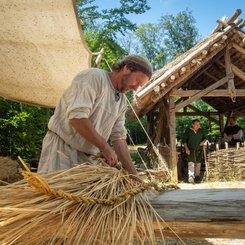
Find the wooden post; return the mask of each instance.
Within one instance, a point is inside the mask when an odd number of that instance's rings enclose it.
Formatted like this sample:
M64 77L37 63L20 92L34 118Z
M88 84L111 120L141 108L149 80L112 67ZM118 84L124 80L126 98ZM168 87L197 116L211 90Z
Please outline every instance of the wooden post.
M220 132L223 137L224 127L224 116L225 115L221 114L219 116Z
M153 137L154 131L153 116L153 111L151 111L146 114L147 118L147 132L150 138L152 139ZM151 142L150 144L149 139L147 139L147 146L151 145Z
M176 124L175 119L176 121L175 114L175 105L174 98L173 96L169 96L169 120L170 138L170 168L172 172L172 175L173 179L177 181L178 180L177 169L177 160L176 141Z

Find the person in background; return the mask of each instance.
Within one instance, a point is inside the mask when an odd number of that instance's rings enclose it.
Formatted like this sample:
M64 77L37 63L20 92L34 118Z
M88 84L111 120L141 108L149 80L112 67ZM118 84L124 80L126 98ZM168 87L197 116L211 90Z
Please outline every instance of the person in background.
M204 147L206 141L206 137L203 131L200 127L201 127L200 122L198 119L196 119L192 121L192 123L191 128L187 128L184 133L182 142L187 156L188 168L188 182L191 183L196 182L200 182L200 176L201 162L203 158L203 145Z
M71 168L74 163L93 162L92 158L98 154L102 154L110 166L115 166L119 160L123 167L131 174L137 176L137 172L131 159L126 141L125 114L127 107L127 102L125 93L130 90L136 91L139 87L143 86L148 82L152 75L152 66L148 60L144 57L139 55L129 55L117 63L112 66L112 72L108 72L97 68L90 68L81 72L75 77L70 86L64 93L59 102L48 124L48 131L43 141L42 150L39 162L38 173L46 173Z
M237 141L238 142L242 142L243 140L243 129L239 126L236 123L236 118L232 116L228 118L228 123L224 130L224 141L228 143L228 145L232 147L236 146Z

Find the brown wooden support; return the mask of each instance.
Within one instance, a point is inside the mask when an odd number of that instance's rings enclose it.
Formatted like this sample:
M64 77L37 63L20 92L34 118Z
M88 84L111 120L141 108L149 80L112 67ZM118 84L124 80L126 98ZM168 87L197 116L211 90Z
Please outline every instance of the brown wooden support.
M170 170L172 171L172 175L173 179L177 181L178 180L177 169L177 160L176 141L176 123L175 110L175 106L174 97L170 96L169 97L169 120L170 138Z
M226 77L225 77L221 79L215 83L208 87L204 89L200 92L196 94L190 98L181 103L177 105L176 104L175 110L177 111L190 104L194 101L202 97L210 92L215 89L226 83L227 83L228 78Z

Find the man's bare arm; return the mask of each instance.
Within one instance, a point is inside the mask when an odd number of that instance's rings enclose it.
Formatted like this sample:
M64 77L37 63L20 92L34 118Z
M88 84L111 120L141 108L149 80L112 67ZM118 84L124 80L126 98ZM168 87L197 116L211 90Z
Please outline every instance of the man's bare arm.
M130 174L137 175L137 172L135 167L132 161L131 157L129 153L128 146L125 140L124 139L120 139L112 142L113 147L117 155L119 160L122 164L123 168L127 170Z
M85 118L80 118L82 119L73 118L75 119L70 119L69 122L80 135L92 144L99 148L103 155L106 159L109 165L114 166L117 162L118 161L117 156L115 152L109 145L104 138L100 135L98 133L93 126L89 119Z

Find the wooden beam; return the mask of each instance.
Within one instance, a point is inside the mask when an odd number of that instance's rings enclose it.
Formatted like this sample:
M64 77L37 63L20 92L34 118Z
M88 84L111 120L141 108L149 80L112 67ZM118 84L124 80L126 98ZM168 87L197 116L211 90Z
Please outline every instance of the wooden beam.
M233 71L236 76L240 78L244 81L245 81L245 73L243 71L233 64L231 64L232 71ZM220 61L216 61L217 63L218 64L223 67L225 67L225 65Z
M170 94L171 96L188 97L194 96L196 94L201 92L203 90L184 90L186 91L180 90L176 90L175 92L171 92ZM203 97L230 97L227 89L216 89L204 95ZM236 89L236 97L244 97L245 95L245 89Z
M236 49L236 50L242 54L244 54L245 56L245 49L241 47L235 43L234 42L232 46Z
M245 222L237 221L233 221L232 218L229 222L229 220L216 220L206 221L200 220L178 221L169 221L161 222L162 229L159 229L159 224L153 222L154 231L157 237L161 237L161 233L166 237L176 237L176 235L182 238L220 238L241 239L245 239Z
M208 72L206 71L204 71L204 74L213 80L217 82L219 79L214 76Z
M218 125L219 125L219 121L209 115L208 116L205 114L202 115L208 118L208 120L209 120L213 122ZM195 112L202 113L203 113L203 112L194 106L193 105L189 105L187 106Z
M188 105L194 101L202 97L210 92L215 89L226 83L227 83L228 79L229 78L225 77L221 79L215 83L208 87L204 89L198 93L181 103L177 105L176 106L175 108L176 112L184 107Z
M172 172L172 176L174 180L178 181L177 166L177 160L176 141L176 123L175 110L175 106L174 97L169 96L169 122L170 140L170 168Z
M181 237L225 238L245 238L245 190L244 186L240 188L224 189L226 188L218 189L212 189L204 184L199 184L197 189L183 189L160 193L156 198L150 196L150 201L153 207L164 221L161 228L155 224L155 230L156 234L159 234L161 230L165 236L175 236L174 232Z
M208 118L209 119L210 119L210 115L214 116L215 115L219 115L219 113L217 112L193 112L187 111L189 112L176 112L176 116L204 116ZM218 124L218 121L214 119L216 124Z
M226 23L226 24L230 24L234 22L241 13L242 12L241 9L237 9L234 13ZM223 26L222 24L217 21L219 23L216 28L211 32L213 33L219 31Z
M232 66L231 66L234 73L234 74L245 82L245 73L240 69L236 66L232 64Z

